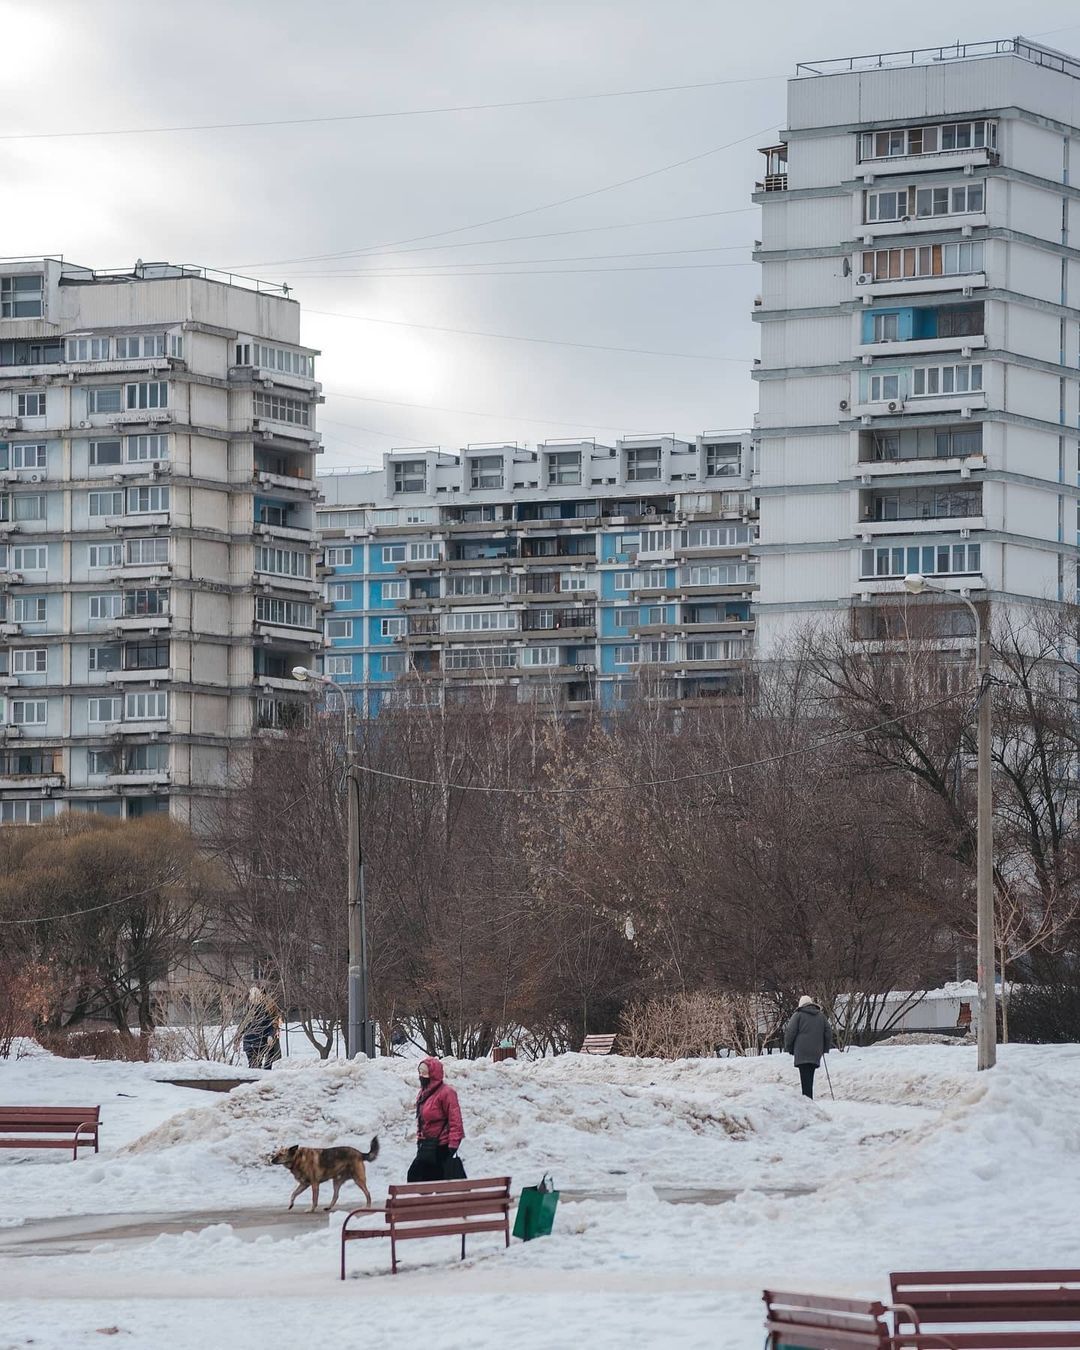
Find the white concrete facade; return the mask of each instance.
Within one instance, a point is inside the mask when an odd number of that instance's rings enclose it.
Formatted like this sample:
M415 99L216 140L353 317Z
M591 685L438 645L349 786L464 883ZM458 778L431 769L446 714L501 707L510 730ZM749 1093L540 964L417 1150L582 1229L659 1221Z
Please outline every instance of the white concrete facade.
M769 172L754 199L762 205L760 331L757 485L760 498L759 645L766 656L809 617L851 608L855 635L870 636L906 572L924 572L949 589L993 602L1074 600L1077 588L1077 514L1080 495L1080 190L1070 183L1070 165L1080 169L1080 63L1019 40L901 57L908 63L857 70L858 62L828 63L789 82L789 128L769 154ZM967 610L942 604L943 631L961 632Z
M317 386L313 377L313 352L299 345L299 306L284 295L191 268L141 263L128 273L103 273L46 258L0 260L0 687L0 823L32 823L71 808L127 818L162 809L198 826L199 810L227 786L257 729L283 726L304 711L287 671L322 645L314 520Z

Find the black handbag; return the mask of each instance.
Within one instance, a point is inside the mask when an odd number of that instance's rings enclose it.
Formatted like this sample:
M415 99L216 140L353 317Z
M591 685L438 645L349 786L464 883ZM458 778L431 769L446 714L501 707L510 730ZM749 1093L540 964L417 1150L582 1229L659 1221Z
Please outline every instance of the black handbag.
M444 1180L449 1181L455 1181L467 1179L465 1168L460 1158L455 1153L447 1158L444 1167Z

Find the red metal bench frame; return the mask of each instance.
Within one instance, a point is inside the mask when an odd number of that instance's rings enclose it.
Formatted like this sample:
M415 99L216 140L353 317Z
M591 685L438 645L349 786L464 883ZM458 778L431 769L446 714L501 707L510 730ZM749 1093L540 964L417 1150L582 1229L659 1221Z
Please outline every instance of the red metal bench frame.
M79 1146L89 1146L92 1142L95 1154L99 1151L100 1106L75 1107L1 1106L0 1111L0 1147L21 1149L40 1148L72 1148L73 1158L77 1159ZM41 1138L41 1135L64 1135L63 1138ZM5 1137L5 1136L35 1135L40 1137Z
M915 1311L921 1328L905 1315L899 1316L895 1332L896 1345L920 1350L924 1347L948 1346L952 1350L1011 1350L1015 1347L1058 1347L1073 1350L1080 1346L1080 1270L1041 1269L1000 1271L922 1271L893 1273L890 1278L893 1301L901 1308ZM1071 1329L1003 1329L1002 1324L1019 1322L1072 1323Z
M890 1350L895 1345L887 1318L892 1309L879 1301L855 1300L830 1296L799 1294L783 1291L766 1290L763 1294L766 1307L767 1350L780 1350L784 1347L801 1350Z
M397 1274L397 1243L405 1240L453 1235L461 1237L461 1260L466 1256L466 1235L487 1232L503 1232L506 1246L510 1246L510 1177L445 1182L428 1182L390 1186L385 1206L356 1209L347 1214L342 1227L340 1274L344 1281L346 1242L358 1239L390 1237L392 1273ZM349 1223L356 1215L383 1214L386 1227L349 1229Z

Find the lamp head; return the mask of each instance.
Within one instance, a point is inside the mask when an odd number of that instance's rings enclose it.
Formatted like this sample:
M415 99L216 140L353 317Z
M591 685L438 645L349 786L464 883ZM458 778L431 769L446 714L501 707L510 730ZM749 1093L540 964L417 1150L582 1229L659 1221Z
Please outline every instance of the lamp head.
M292 674L293 678L300 682L306 682L313 673L306 666L297 665L292 668Z
M917 595L922 593L929 589L928 583L926 579L922 574L916 573L910 573L905 576L903 580L903 584L905 588L910 594Z

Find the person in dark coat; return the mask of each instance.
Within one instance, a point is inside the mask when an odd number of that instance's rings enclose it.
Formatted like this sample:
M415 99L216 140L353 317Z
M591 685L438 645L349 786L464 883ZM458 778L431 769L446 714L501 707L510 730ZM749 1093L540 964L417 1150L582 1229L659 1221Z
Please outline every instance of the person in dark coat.
M420 1086L416 1102L417 1132L417 1154L407 1173L408 1183L446 1180L448 1164L456 1155L464 1134L460 1109L456 1092L445 1080L442 1062L433 1056L421 1061L418 1069Z
M809 995L800 997L798 1010L788 1021L784 1030L784 1052L793 1054L795 1064L799 1071L803 1095L812 1099L815 1073L824 1055L835 1046L832 1029L821 1009Z
M248 1005L241 1025L243 1049L247 1057L249 1067L269 1069L275 1060L281 1057L278 1036L280 1013L270 996L256 985L250 988Z

